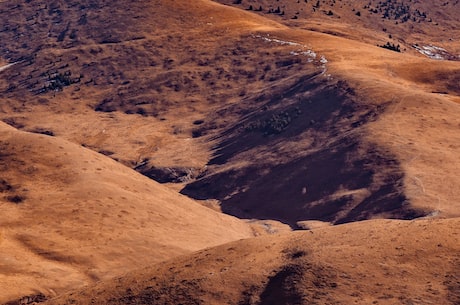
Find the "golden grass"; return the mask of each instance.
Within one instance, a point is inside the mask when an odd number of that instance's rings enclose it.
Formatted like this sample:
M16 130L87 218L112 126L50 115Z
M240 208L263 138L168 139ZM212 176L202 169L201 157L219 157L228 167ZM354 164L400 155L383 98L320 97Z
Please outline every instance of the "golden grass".
M49 298L62 295L50 304L78 303L123 304L149 294L170 304L202 299L208 304L268 301L274 298L267 287L281 294L290 291L305 304L323 301L361 304L428 303L441 304L458 303L459 204L460 106L458 80L459 62L430 60L410 48L400 54L375 46L388 38L368 15L355 27L353 13L343 13L335 20L316 14L303 22L258 14L204 0L190 1L157 0L132 4L129 12L120 1L98 12L103 19L118 21L112 33L121 39L120 43L100 43L105 25L80 26L81 39L70 48L68 36L60 46L52 36L28 43L46 46L29 65L26 61L0 73L1 119L16 127L0 124L0 162L3 177L13 188L1 194L0 237L0 303L41 292ZM288 233L286 226L270 220L249 223L218 213L219 204L207 202L211 210L176 192L178 187L166 187L136 173L132 168L146 159L152 166L181 166L205 171L218 142L214 138L249 114L260 114L266 108L256 109L258 99L266 102L271 95L280 97L273 108L298 101L282 94L305 75L314 75L313 80L333 86L344 81L354 92L355 109L385 105L385 111L374 120L353 130L362 148L371 143L396 160L403 174L401 189L410 206L430 213L428 219L409 221L372 220L340 226L329 226L322 222L302 222L313 231ZM260 147L252 147L214 170L218 174L230 169L240 170L257 165L301 158L319 134L307 132L300 137ZM423 34L392 25L388 30L407 47L413 42L434 42L456 53L460 48L446 39L458 32L449 18L441 35L430 26L423 25ZM44 83L42 74L63 65L64 60L75 75L85 72L82 84L66 87L62 92L34 95L26 87ZM329 60L323 75L319 64L310 65L304 57L300 63L286 66L276 62L294 58L289 52L312 50ZM372 193L373 189L340 189L316 202L350 196L357 200ZM235 242L211 249L202 249L269 232L287 234ZM111 112L95 112L95 108L109 97L118 97L106 105ZM206 123L203 137L191 137L201 119ZM265 42L258 36L297 43L293 46ZM7 20L20 21L27 9L11 12ZM175 81L188 74L196 87ZM66 294L71 290L98 282L93 288ZM247 190L245 185L235 185L231 195ZM368 218L386 218L386 213L375 213ZM9 200L9 195L23 198L20 203ZM66 10L68 18L75 18L73 10ZM383 176L373 175L374 186ZM36 133L53 132L55 138ZM285 285L286 292L273 289ZM9 92L10 84L19 85ZM217 76L219 67L225 76Z

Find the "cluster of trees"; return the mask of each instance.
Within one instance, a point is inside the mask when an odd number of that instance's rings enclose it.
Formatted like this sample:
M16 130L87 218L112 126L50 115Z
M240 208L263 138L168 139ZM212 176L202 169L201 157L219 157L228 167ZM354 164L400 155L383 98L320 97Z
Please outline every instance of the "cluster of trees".
M268 12L269 13L277 14L282 15L284 15L284 10L282 11L279 6L275 9L269 9Z
M387 43L383 45L379 45L379 47L380 47L390 50L397 52L401 52L400 48L400 44L396 45L393 43L387 42Z
M389 0L385 1L379 1L374 9L369 5L364 6L364 9L368 9L370 13L378 14L378 13L382 14L382 18L395 20L402 23L406 22L410 20L415 22L420 21L424 21L427 17L427 12L421 12L419 9L411 10L410 6L396 0Z
M251 10L258 11L263 11L263 10L262 6L259 6L259 8L254 8L251 4L248 8L248 10L249 10L253 11Z
M50 91L61 91L64 87L69 86L76 83L79 83L82 77L81 74L79 77L73 78L72 75L71 71L67 71L63 73L59 72L53 73L52 74L48 73L47 83L43 87L40 91L40 93L44 93Z
M272 14L284 15L285 14L284 10L281 10L279 6L275 9L270 8L267 12L267 13ZM263 11L263 7L261 6L258 7L260 8L255 8L251 5L250 5L247 10L254 11ZM238 0L239 3L235 3L235 4L239 4L242 2Z
M294 118L298 117L301 113L301 110L297 107L290 111L288 110L273 114L267 118L263 119L256 120L255 122L252 122L245 126L245 130L249 132L256 131L263 132L264 135L279 134L287 128Z
M427 17L427 13L419 10L420 9L411 9L411 6L400 0L380 0L374 6L371 1L362 8L373 14L381 14L381 17L386 19L393 20L397 23L404 23L410 21L419 22L428 20L431 23L432 19ZM314 11L318 10L326 1L312 0L312 5ZM284 11L278 7L275 9L271 8L266 12L275 14L284 15ZM263 6L258 6L250 5L246 10L257 11L263 11ZM324 10L324 13L329 16L335 15L331 10ZM232 4L242 4L243 0L234 0ZM331 6L335 5L335 0L329 1ZM355 14L359 17L362 13L358 10ZM291 19L297 19L296 15ZM305 3L308 3L308 0L304 0ZM298 4L301 0L297 0Z

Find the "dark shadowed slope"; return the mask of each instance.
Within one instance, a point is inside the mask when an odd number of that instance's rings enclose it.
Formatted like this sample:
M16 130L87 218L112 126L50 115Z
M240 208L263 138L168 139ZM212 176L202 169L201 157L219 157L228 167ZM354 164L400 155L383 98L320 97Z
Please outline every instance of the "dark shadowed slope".
M181 193L200 199L217 198L222 201L222 211L243 218L276 219L295 227L298 221L316 219L334 223L340 223L379 217L410 219L424 215L424 211L411 208L405 195L403 183L404 174L400 164L392 153L364 138L367 123L377 120L378 116L385 111L386 105L361 101L345 83L315 80L311 77L299 79L296 84L277 94L259 96L250 102L256 106L242 121L223 133L217 140L219 144L215 147L215 154L202 178L187 186Z

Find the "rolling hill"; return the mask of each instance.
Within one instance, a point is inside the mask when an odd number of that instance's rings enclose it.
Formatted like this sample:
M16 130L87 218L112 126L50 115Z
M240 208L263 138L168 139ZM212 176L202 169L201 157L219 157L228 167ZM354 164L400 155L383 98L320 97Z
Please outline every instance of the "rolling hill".
M213 211L149 179L103 155L58 138L20 131L1 123L1 157L0 162L2 170L1 188L0 245L2 249L0 256L2 294L0 298L3 302L38 291L50 296L123 273L130 269L159 262L178 255L234 240L253 236L252 228L237 219Z
M87 290L75 291L45 304L291 304L456 304L460 301L459 286L459 225L458 218L444 221L427 220L414 222L381 220L343 225L330 228L295 232L285 235L260 237L231 243L172 260L165 264L159 265L99 284ZM442 242L438 236L443 236Z
M460 145L460 60L458 1L281 1L259 0L225 1L118 0L54 1L12 1L0 1L0 118L1 172L0 269L1 302L20 304L48 301L53 304L273 304L396 304L458 304L458 244ZM285 224L292 229L314 229L307 232L286 232Z

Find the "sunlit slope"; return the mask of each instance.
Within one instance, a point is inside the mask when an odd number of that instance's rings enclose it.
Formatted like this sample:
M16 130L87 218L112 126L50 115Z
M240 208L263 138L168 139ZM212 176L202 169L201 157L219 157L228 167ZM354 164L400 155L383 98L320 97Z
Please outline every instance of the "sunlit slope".
M455 43L442 40L457 34L453 1L442 35L428 26L414 38L394 24L385 32L369 13L360 24L348 23L357 13L332 17L319 11L309 25L275 17L205 1L126 1L44 2L1 2L1 65L18 62L0 72L0 115L3 121L22 130L56 135L52 137L23 132L1 125L1 225L0 286L6 288L0 302L41 292L49 297L102 279L99 287L55 301L74 299L84 305L97 294L101 303L137 303L159 298L165 304L190 302L267 304L280 297L309 304L317 302L372 303L458 303L458 233L460 152L459 65L458 61L434 60L412 49L396 52L375 46L391 39L409 48L413 42L436 43L455 54ZM253 235L245 224L197 206L195 202L139 175L104 155L136 169L160 167L186 169L184 194L203 199L220 199L223 211L245 218L278 219L295 227L299 221L316 220L338 223L377 218L455 218L409 222L371 221L280 237L280 243L271 239L254 240L186 257L129 276L118 284L104 280L178 255ZM235 256L226 252L237 249Z
M125 12L122 3L89 5L79 11L64 3L58 3L61 16L78 29L79 36L67 35L59 42L59 31L47 39L56 41L42 46L36 57L20 63L3 72L5 104L3 118L6 122L30 131L50 132L108 155L157 179L150 169L168 167L187 173L179 180L189 184L182 193L201 199L220 199L225 212L247 218L279 219L294 226L298 220L318 219L338 223L379 217L412 218L439 211L447 217L456 215L455 173L458 136L455 132L459 110L455 103L458 62L435 61L414 52L394 52L348 36L328 33L328 25L318 25L322 31L305 28L292 28L252 12L207 1L193 2L153 2L137 3ZM55 71L81 76L80 82L63 87L63 91L40 92L41 85L47 84L46 74ZM434 121L448 121L443 125L433 124L431 133L422 128L424 118L397 106L404 95L404 101L425 101L432 106L413 105L421 115L434 114ZM439 153L446 162L439 164L428 145L436 138L449 133L440 146ZM376 28L364 27L359 29L370 37L376 35ZM49 23L54 19L41 12L37 18ZM439 183L447 170L450 185ZM91 33L91 28L101 29L101 37ZM401 134L407 132L417 136L417 129L423 133L421 137ZM76 21L85 13L87 23ZM402 137L404 143L410 146L399 149ZM428 177L419 177L428 169ZM344 28L351 33L354 28Z
M382 45L399 46L399 51L415 54L424 53L428 55L428 51L436 51L436 48L442 48L440 54L449 59L460 60L460 47L455 38L459 36L458 17L460 13L460 3L456 1L449 1L437 0L431 1L367 0L348 1L342 0L309 1L285 0L248 0L242 1L218 0L218 2L247 10L292 27L324 33L374 45Z
M374 43L328 32L329 24L341 25L341 17L318 24L319 30L292 25L257 13L212 2L159 1L137 2L124 11L122 3L89 2L76 9L71 3L56 2L53 9L41 10L34 21L48 25L59 16L62 20L49 36L44 27L32 27L47 38L28 41L38 49L38 53L3 72L3 120L25 130L52 133L110 156L157 179L151 172L159 167L177 169L187 174L177 180L190 184L182 192L197 198L222 200L224 211L241 217L277 219L293 225L299 220L318 219L339 223L376 217L413 218L440 211L447 217L456 215L456 157L458 153L457 120L457 86L458 62L435 61L416 52L396 52L378 47ZM17 32L26 33L27 27L21 21L29 21L28 5L21 10L11 4L11 20L19 24ZM80 79L56 92L44 85L55 84L67 71ZM446 120L448 124L423 125L423 116L432 114L434 123ZM363 26L359 30L370 37L376 36L376 28ZM398 106L409 99L419 115ZM441 158L433 159L433 149L428 146L438 141ZM16 54L12 60L20 60L26 54ZM343 31L350 34L355 28L343 27ZM428 38L436 32L427 31L423 34ZM446 173L449 184L440 182ZM69 30L65 31L65 20L70 21ZM69 35L75 29L79 35Z
M22 132L2 124L0 134L1 156L1 214L0 219L1 245L0 260L1 272L0 279L2 290L0 300L5 301L37 291L50 295L114 276L139 267L165 260L177 255L238 239L252 236L249 228L238 220L203 207L189 199L174 192L102 155L58 138Z
M291 59L290 53L283 54L274 46L267 48L261 39L252 36L258 31L284 27L280 24L238 9L230 8L208 1L139 1L128 5L123 1L90 1L76 2L56 1L48 7L45 1L35 1L25 5L8 2L0 2L0 28L6 29L0 33L1 41L6 43L0 52L5 61L18 63L0 74L1 119L21 129L52 133L106 154L132 167L148 158L153 166L180 166L198 169L206 164L208 146L198 139L189 139L200 135L199 127L193 123L205 120L208 114L217 112L223 105L237 102L242 96L264 88L269 79L275 80L288 76L291 67L278 67L276 63ZM214 122L216 127L223 125L227 119L236 120L226 117ZM302 65L294 65L297 70Z
M81 291L75 291L45 304L235 304L430 304L456 304L460 301L459 286L460 257L459 252L459 218L439 221L398 221L380 220L361 222L303 232L238 241L175 259L164 264L146 268Z

